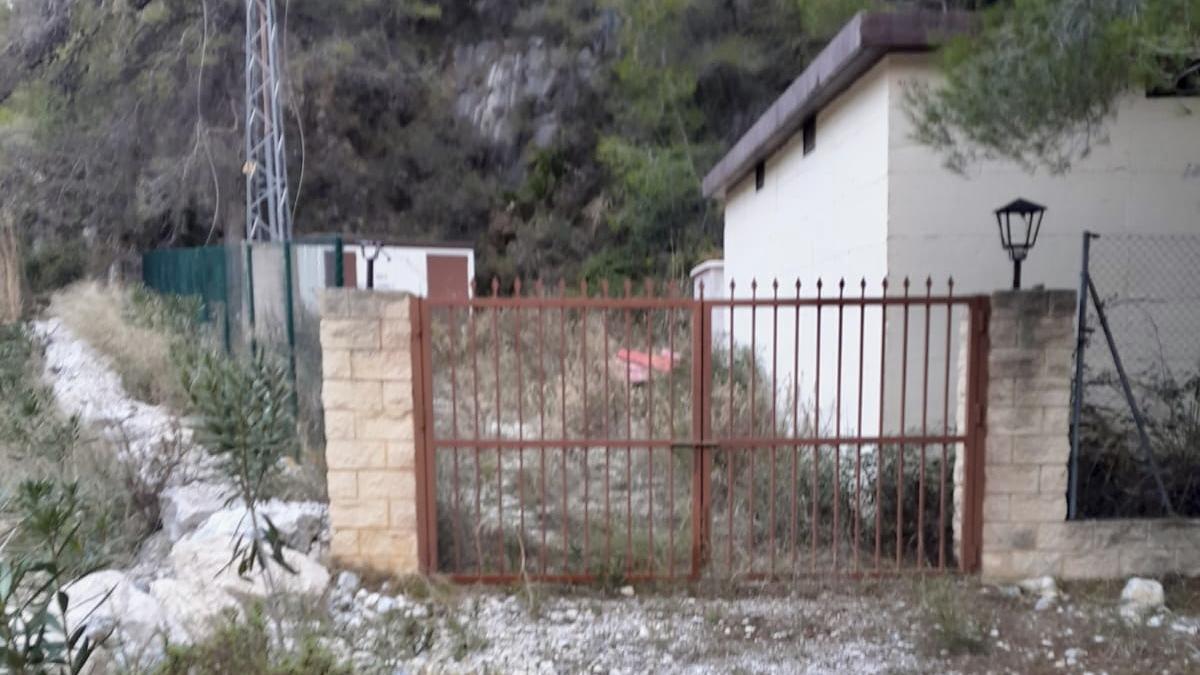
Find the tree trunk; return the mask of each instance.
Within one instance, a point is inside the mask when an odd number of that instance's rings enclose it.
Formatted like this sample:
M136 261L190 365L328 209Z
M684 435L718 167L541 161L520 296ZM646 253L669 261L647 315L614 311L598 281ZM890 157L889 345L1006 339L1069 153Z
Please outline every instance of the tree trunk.
M14 219L10 211L0 204L0 324L15 322L22 319L26 292L25 284L24 262Z

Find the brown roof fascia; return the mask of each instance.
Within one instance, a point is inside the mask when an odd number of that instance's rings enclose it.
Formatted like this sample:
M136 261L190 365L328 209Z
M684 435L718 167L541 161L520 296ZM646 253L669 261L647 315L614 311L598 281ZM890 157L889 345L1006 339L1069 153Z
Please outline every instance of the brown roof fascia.
M896 13L860 12L847 23L809 65L707 174L702 183L703 195L721 199L730 187L781 146L798 130L806 119L817 112L849 87L889 52L928 51L949 39L970 32L976 24L975 15L965 11L925 12Z

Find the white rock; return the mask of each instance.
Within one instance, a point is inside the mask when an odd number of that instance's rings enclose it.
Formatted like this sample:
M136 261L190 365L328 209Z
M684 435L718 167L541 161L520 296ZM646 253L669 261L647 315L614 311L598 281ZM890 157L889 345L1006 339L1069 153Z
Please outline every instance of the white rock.
M223 612L229 611L240 612L241 606L235 598L222 590L208 585L202 585L193 580L184 581L169 578L155 580L150 583L150 595L159 602L168 619L184 633L189 641L193 642L202 640L209 636Z
M191 535L174 544L170 557L178 579L210 585L238 598L261 598L267 596L272 584L276 592L313 598L320 596L330 583L330 574L323 566L294 550L284 549L284 561L297 572L293 575L272 561L268 562L269 575L259 566L245 578L238 577L236 563L229 565L233 542L224 537L199 539Z
M1043 598L1056 598L1058 595L1058 589L1055 580L1049 576L1043 576L1024 580L1018 583L1018 587L1024 592L1032 595L1036 595Z
M257 506L256 511L260 519L259 527L265 530L267 517L273 523L288 546L302 552L308 551L324 526L327 515L327 506L316 502L286 502L278 500L270 500ZM189 536L199 540L222 537L232 542L239 534L248 533L251 529L249 513L240 502L213 513Z
M69 601L66 617L66 630L72 632L85 625L84 634L94 640L104 640L103 645L110 655L128 655L142 663L156 661L161 655L163 640L179 641L183 637L177 626L172 624L156 599L135 587L124 573L114 570L106 570L93 573L71 583L65 588Z
M1039 612L1044 611L1054 606L1056 599L1054 596L1042 596L1036 601L1034 609Z
M183 536L203 523L213 514L225 508L231 492L230 487L216 483L196 482L164 490L159 499L160 513L164 531L171 542L177 541Z
M1156 628L1162 626L1164 620L1162 615L1154 615L1149 618L1146 622L1147 626Z
M1127 618L1139 618L1164 606L1164 593L1162 585L1156 580L1133 577L1128 580L1121 594L1121 615Z
M361 588L361 579L358 574L348 571L344 571L338 574L335 584L335 589L340 593L352 596Z
M634 588L630 585L625 585L620 590L620 595L627 597L633 597L635 594Z

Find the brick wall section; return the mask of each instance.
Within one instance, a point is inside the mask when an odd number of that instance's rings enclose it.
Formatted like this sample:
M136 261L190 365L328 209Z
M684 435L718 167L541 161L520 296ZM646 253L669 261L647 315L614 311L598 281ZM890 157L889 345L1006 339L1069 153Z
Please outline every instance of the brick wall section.
M1107 578L1135 575L1200 574L1200 520L1148 520L1066 521L1071 387L1073 364L1076 294L1072 291L1034 290L993 294L991 308L989 369L982 550L982 574L985 579L1014 579L1046 574L1063 578Z
M418 572L413 385L412 381L411 326L414 299L405 294L349 289L327 289L322 293L320 335L323 364L322 395L325 419L327 476L332 534L331 553L338 564L398 575Z

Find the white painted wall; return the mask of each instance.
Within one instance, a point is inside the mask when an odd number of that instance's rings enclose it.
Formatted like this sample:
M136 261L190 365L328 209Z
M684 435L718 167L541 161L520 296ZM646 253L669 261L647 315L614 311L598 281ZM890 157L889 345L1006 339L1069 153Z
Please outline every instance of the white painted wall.
M823 297L836 297L838 280L847 279L846 295L859 295L859 280L865 277L871 285L868 294L876 294L886 267L888 112L889 83L882 70L867 74L817 116L815 149L805 157L800 133L767 161L764 187L756 192L753 172L729 191L725 207L725 278L735 282L734 296L741 298L751 297L751 280L758 280L757 298L772 298L772 282L778 278L780 298L796 297L795 281L801 280L803 297L816 297L816 280L824 279ZM801 405L811 411L816 402L816 310L810 307L799 312L799 358L795 349L796 310L784 307L777 313L759 308L754 314L754 341L760 366L769 374L772 366L771 341L778 335L778 390L791 391L798 370ZM821 317L821 426L832 432L836 412L831 404L837 388L838 319L836 309L826 308ZM857 414L857 344L843 341L842 401L854 411L843 410L843 431L850 431ZM864 380L877 379L880 329L876 312L865 317ZM748 347L752 341L751 311L741 307L734 312L734 333L738 344ZM878 397L869 395L869 381L864 388L864 428L868 434L876 427ZM842 335L856 342L859 331L859 314L843 311ZM728 344L714 348L727 358Z
M752 173L729 191L725 208L725 277L737 282L736 297L750 297L749 280L759 280L758 298L771 296L771 279L780 278L782 297L792 297L796 277L804 281L804 296L813 296L815 279L824 277L827 297L841 276L853 281L850 293L857 293L857 280L865 275L874 296L885 273L891 282L890 294L900 294L902 278L912 277L912 295L923 295L926 276L935 277L934 295L945 293L947 278L954 277L956 295L985 294L1011 285L1012 266L1000 246L992 210L1020 196L1048 206L1041 236L1024 267L1023 284L1074 288L1078 283L1082 231L1087 229L1106 234L1200 234L1200 134L1196 134L1200 99L1126 97L1108 128L1108 139L1061 176L1040 169L1030 172L1010 162L989 161L969 168L964 176L945 169L941 156L911 138L912 125L903 104L906 88L914 81L938 82L931 54L890 54L818 115L816 151L804 157L799 132L768 160L764 187L756 192ZM929 393L924 384L924 311L910 311L906 416L898 418L902 364L903 312L889 310L887 332L885 430L940 425L946 360L946 310L937 307L931 314ZM799 367L792 366L793 310L782 311L775 329L771 311L756 311L754 340L762 366L770 369L770 335L778 329L782 381L799 369L803 403L810 408L815 401L815 309L801 311ZM878 309L868 310L864 351L864 433L877 429L880 366ZM828 309L822 317L822 426L830 428L833 411L827 409L836 387L836 313ZM858 318L843 316L843 370L843 406L856 404ZM733 322L736 344L751 345L751 312L738 309ZM966 313L952 315L951 374L957 371L961 350L957 324ZM931 411L924 421L919 412L927 397ZM951 402L957 394L957 377L950 377Z
M964 293L984 293L1011 286L1012 267L1001 247L992 210L1020 196L1047 206L1041 237L1023 267L1023 285L1043 284L1051 288L1077 288L1082 234L1085 228L1102 233L1200 233L1200 118L1200 98L1149 98L1135 93L1125 98L1108 128L1109 143L1097 146L1065 175L1053 175L1043 169L1030 173L1010 162L990 161L971 167L964 176L945 170L940 156L911 137L912 123L903 108L904 88L915 81L938 83L940 77L930 55L890 55L874 71L885 71L889 89L887 270L892 277L953 274L957 289Z
M912 123L904 107L905 90L915 82L938 84L941 78L931 55L891 55L875 69L885 71L889 86L888 207L887 269L892 278L911 275L915 281L933 273L941 282L953 275L958 294L986 293L1011 286L1012 266L1001 246L992 210L1020 196L1047 206L1041 236L1023 266L1022 281L1026 288L1040 283L1049 288L1078 288L1083 230L1102 233L1093 249L1122 246L1115 235L1200 234L1200 122L1199 98L1148 98L1139 93L1125 96L1107 127L1108 142L1094 147L1088 156L1075 162L1068 173L1055 175L1042 168L1031 172L1006 161L986 161L971 167L961 176L944 168L943 158L911 137ZM1188 369L1195 368L1196 348L1166 350L1181 355ZM1184 278L1200 261L1179 262L1177 271L1165 273ZM1126 359L1132 358L1141 335L1125 335ZM933 360L944 359L945 349L934 342ZM920 391L918 384L910 382L909 397ZM921 357L910 350L910 359Z
M401 291L412 293L422 297L428 294L426 260L430 255L447 256L459 256L467 258L467 276L463 284L468 284L474 277L474 258L472 249L441 247L415 247L383 246L375 260L374 273L374 288L378 290ZM376 246L347 245L345 250L354 252L356 258L357 284L359 288L366 288L367 272L366 257L376 252Z

